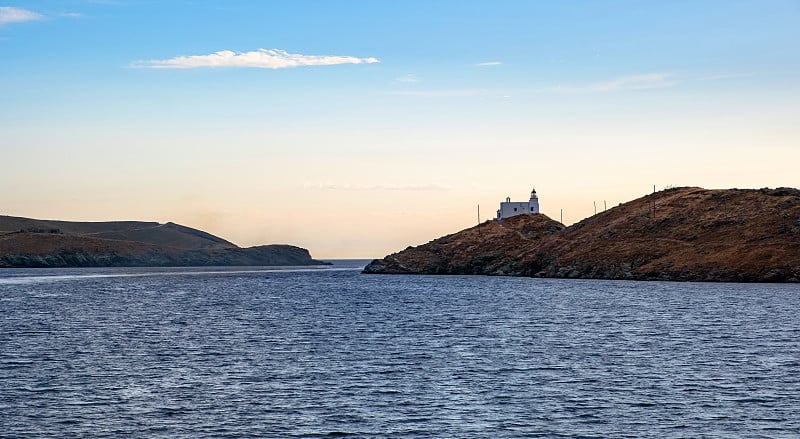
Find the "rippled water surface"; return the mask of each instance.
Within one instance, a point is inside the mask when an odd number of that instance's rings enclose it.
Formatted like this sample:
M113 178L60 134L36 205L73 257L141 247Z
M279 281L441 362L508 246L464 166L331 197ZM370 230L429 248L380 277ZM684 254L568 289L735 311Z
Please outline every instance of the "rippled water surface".
M796 285L611 282L479 277L361 276L352 261L329 269L283 270L246 269L196 270L0 270L0 437L326 437L799 437L800 425L800 288Z

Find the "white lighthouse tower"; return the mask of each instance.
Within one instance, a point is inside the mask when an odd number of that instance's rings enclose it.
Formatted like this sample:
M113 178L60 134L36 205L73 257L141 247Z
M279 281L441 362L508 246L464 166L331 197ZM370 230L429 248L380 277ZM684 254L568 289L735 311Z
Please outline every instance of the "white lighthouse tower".
M531 214L535 213L539 213L539 207L538 196L537 196L535 188L533 188L531 192L530 198L529 201L529 213Z
M510 197L507 197L505 202L500 202L500 209L498 209L496 219L500 220L511 217L524 214L535 214L539 213L539 203L537 194L535 188L531 192L530 198L528 202L517 202L511 201Z

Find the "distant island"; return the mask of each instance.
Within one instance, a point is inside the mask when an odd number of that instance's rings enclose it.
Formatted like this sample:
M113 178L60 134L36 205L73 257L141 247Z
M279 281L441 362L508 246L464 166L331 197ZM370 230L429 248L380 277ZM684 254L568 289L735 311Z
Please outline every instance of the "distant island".
M492 220L416 247L412 247L371 262L363 271L369 274L456 274L499 275L560 278L741 282L800 282L800 190L791 188L710 190L694 187L684 187L664 190L615 207L568 227L539 213L519 215L500 220Z
M312 259L307 249L289 245L269 245L241 248L230 242L206 232L170 222L166 223L129 221L99 222L76 222L34 219L8 216L0 216L0 268L69 267L175 267L198 266L289 266L324 265L328 263Z

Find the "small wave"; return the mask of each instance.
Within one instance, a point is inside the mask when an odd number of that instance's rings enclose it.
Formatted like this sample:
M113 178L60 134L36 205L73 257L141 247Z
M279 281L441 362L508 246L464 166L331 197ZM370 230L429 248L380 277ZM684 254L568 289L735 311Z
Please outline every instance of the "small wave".
M179 271L169 271L110 273L95 273L60 275L17 275L12 277L0 278L0 285L20 285L69 281L93 279L116 278L151 277L162 276L189 276L212 275L229 275L271 273L294 273L323 271L331 272L359 271L363 268L343 267L313 266L315 267L272 267L260 269L223 270Z

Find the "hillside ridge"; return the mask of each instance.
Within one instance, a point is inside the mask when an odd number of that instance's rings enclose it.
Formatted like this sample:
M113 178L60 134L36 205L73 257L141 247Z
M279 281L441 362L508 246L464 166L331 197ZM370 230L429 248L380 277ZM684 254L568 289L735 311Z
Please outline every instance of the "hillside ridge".
M0 216L0 234L21 231L52 231L67 234L126 241L140 242L189 249L238 248L235 244L203 231L170 222L163 224L157 222L129 221L80 222L74 221L46 220L8 216Z
M252 266L317 265L326 263L311 258L309 251L292 245L278 244L241 248L230 242L204 231L170 222L165 223L133 221L85 222L34 219L21 217L0 216L0 268L51 267L196 266Z
M665 189L619 205L567 227L542 214L517 216L499 221L492 220L416 247L412 247L373 261L364 269L364 273L385 274L472 274L570 278L699 281L763 282L800 282L800 190L792 188L711 190L695 187Z

